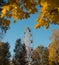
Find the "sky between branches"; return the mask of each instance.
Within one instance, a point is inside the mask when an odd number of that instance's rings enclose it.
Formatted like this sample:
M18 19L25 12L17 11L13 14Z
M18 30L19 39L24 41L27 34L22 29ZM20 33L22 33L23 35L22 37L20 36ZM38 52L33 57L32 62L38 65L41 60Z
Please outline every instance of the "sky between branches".
M36 23L35 19L39 16L38 13L37 11L37 13L33 15L32 14L30 18L21 20L18 20L17 23L14 24L12 21L14 20L12 18L11 21L12 22L10 26L10 28L5 35L2 41L7 42L11 43L10 44L10 48L11 54L13 54L13 50L15 45L16 40L19 38L23 39L24 34L22 33L24 33L24 29L29 26L29 27L31 30L33 37L33 42L34 46L33 47L35 48L40 45L42 45L46 47L48 46L51 41L50 42L49 38L51 35L51 30L59 28L59 25L50 25L48 29L46 31L45 27L41 27L40 29L35 29L34 26Z

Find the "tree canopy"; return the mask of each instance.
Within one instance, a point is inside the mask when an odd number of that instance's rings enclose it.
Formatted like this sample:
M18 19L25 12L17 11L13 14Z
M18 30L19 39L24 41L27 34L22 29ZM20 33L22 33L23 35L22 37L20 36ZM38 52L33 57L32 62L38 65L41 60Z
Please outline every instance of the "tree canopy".
M10 65L10 62L9 62L11 54L10 56L9 46L10 47L8 42L6 43L0 42L0 65Z
M25 44L23 44L21 43L21 39L17 39L16 42L14 52L15 54L13 60L13 64L16 65L25 65L26 63L25 57L26 55L26 51Z
M49 45L48 47L49 51L49 59L50 63L49 61L50 65L55 65L51 63L56 63L54 64L59 65L59 49L58 51L59 47L59 29L56 30L53 30L52 33L51 37L52 41Z
M18 19L21 20L25 18L29 18L30 16L30 14L35 14L37 12L41 11L38 18L37 17L37 22L38 22L35 26L35 28L40 28L41 26L45 26L47 30L47 28L48 28L50 24L59 24L59 0L6 0L9 2L4 2L4 0L1 0L2 5L1 3L0 6L0 18L4 18L5 20L5 22L3 19L2 24L9 26L10 22L11 21L7 21L5 18L7 17L8 18L14 18L14 24ZM39 6L38 8L37 10L37 6ZM3 2L2 3L2 1L3 1ZM52 4L53 4L53 5L52 6ZM40 9L40 10L39 11L39 9Z

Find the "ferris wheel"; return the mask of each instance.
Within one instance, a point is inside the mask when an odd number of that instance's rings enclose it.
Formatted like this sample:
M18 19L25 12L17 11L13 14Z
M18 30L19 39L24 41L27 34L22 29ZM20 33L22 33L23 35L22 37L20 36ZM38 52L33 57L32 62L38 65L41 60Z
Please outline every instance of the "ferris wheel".
M26 29L25 27L24 34L24 39L23 40L26 47L27 54L26 52L27 57L26 55L28 63L30 65L29 63L30 63L32 59L31 60L32 56L33 46L33 42L32 38L33 40L32 35L30 28L28 26Z

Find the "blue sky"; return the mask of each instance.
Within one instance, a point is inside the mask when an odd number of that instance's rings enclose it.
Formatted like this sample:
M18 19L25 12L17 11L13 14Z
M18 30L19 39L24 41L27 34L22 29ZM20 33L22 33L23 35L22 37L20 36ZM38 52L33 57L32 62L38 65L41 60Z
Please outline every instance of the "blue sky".
M36 15L31 15L31 17L27 19L19 20L18 19L17 23L13 23L13 19L11 19L11 23L10 28L5 35L3 41L5 42L9 42L10 44L10 48L11 54L13 54L13 50L15 45L16 40L19 38L23 39L23 37L24 29L29 26L31 30L33 37L33 47L35 48L40 45L42 45L46 47L50 44L51 40L50 42L49 38L51 35L51 30L59 28L59 26L57 25L50 25L48 29L46 31L45 27L41 27L40 29L35 29L34 26L37 22L36 21L37 16L38 18L38 13L34 14Z

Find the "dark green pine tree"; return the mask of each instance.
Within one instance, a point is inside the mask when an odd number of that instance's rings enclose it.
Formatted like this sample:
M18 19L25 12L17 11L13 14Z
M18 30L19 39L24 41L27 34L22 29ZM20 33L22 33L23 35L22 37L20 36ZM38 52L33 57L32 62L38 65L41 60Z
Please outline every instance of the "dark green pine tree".
M25 65L26 64L26 60L25 55L26 57L26 51L25 44L23 44L21 43L21 39L17 39L15 46L14 53L15 51L15 53L14 57L12 61L13 61L14 65Z
M10 65L10 56L11 56L9 51L9 47L10 47L8 42L6 43L2 43L0 46L0 65Z

